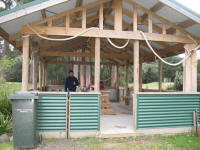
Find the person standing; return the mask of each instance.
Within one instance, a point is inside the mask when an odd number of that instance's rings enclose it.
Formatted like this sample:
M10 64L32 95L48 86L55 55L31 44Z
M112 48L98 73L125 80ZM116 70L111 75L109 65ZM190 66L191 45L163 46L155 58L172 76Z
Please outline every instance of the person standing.
M64 85L64 90L66 93L69 89L70 92L76 92L76 88L79 84L79 83L78 79L74 76L74 73L71 69L69 72L69 75L66 79Z

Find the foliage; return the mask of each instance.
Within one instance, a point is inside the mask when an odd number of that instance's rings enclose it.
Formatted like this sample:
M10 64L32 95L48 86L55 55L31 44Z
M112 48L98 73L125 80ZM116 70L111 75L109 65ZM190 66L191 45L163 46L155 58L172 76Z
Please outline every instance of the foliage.
M7 99L7 97L2 98L4 99L0 99L0 113L4 114L6 116L11 116L12 112L12 106L10 100Z
M158 68L155 63L150 63L152 64L144 64L143 69L144 67L143 72L143 83L149 83L158 81Z
M1 63L0 68L0 74L3 70L6 71L7 71L15 65L19 59L18 57L12 58L11 58L7 56L3 56L0 60L0 65Z
M183 73L178 71L176 71L176 75L174 81L174 90L178 91L182 91L183 89Z
M176 71L181 72L183 71L183 67L182 65L174 66L170 66L164 63L162 63L163 78L171 78L172 81L174 81L176 75ZM173 57L169 57L165 59L167 61L171 63L175 63L179 62L182 58L178 57L179 56L175 56Z
M1 113L0 114L0 135L4 134L5 133L9 133L10 132L12 128L11 124L12 122L12 118Z

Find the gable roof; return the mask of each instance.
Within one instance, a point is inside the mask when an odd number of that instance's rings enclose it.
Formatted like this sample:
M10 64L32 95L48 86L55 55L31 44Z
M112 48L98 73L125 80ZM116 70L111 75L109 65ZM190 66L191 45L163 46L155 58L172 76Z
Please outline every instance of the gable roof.
M67 11L76 7L76 0L36 0L34 1L0 13L0 29L2 28L8 35L12 35L20 32L22 26L30 23L33 22L43 19L42 17L41 10L46 10L46 15L47 17ZM200 18L196 15L195 15L190 11L182 7L174 2L174 7L168 3L166 3L170 1L168 0L131 0L134 2L140 5L145 8L150 9L160 2L163 2L165 5L155 13L160 16L173 23L180 25L178 24L190 21L189 22L190 26L184 27L188 32L197 37L200 37L200 24L199 20ZM131 6L123 0L123 9L125 9L131 12L133 12L133 7ZM132 18L127 17L124 13L123 15L123 19L127 24L131 24L132 22ZM162 24L158 19L154 18L153 19L153 23L157 25L158 27L162 28ZM83 1L82 5L86 5L93 2L95 2L98 0L83 0ZM147 31L147 27L139 24L138 27L139 30ZM109 25L113 25L113 22L108 19L107 19L105 23ZM138 10L138 15L143 17L144 13L145 12ZM157 49L161 49L162 47L155 43L154 45ZM178 8L178 6L185 10L181 12ZM111 12L110 16L114 16L114 12ZM168 29L172 28L169 26L167 26L167 30ZM86 14L90 16L94 14Z

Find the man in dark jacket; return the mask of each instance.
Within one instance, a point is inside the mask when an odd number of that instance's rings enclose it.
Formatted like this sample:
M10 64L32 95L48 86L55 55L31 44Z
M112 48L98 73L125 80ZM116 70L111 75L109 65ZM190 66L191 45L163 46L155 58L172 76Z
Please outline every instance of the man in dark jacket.
M69 89L70 92L75 92L76 91L76 87L80 84L79 83L76 77L74 77L74 74L72 70L69 71L69 76L67 77L65 81L64 88L64 89L66 93Z

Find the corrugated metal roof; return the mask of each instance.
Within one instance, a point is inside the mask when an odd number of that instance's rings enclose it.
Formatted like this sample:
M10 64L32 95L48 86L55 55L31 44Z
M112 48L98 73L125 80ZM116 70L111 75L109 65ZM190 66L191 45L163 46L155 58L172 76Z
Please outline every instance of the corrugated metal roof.
M12 13L22 9L27 8L40 3L45 1L49 1L47 0L34 0L34 1L21 5L15 7L11 9L0 12L0 16L4 16L4 15Z

